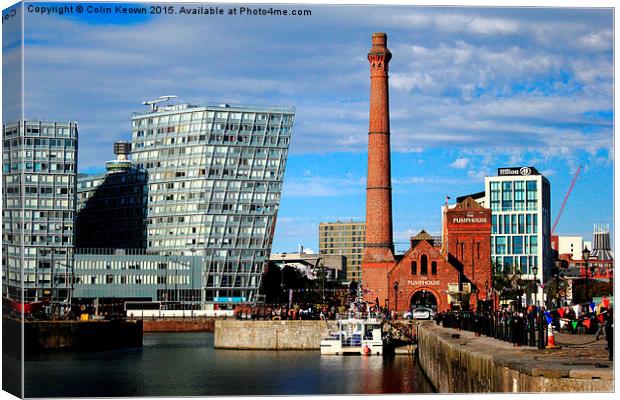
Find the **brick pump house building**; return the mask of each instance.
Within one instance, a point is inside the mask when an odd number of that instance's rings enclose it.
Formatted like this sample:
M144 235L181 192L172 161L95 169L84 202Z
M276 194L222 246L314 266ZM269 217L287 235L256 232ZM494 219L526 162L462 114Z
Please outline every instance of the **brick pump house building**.
M372 36L372 47L368 54L371 78L366 211L366 239L362 267L362 288L365 300L398 312L402 312L418 307L427 307L440 311L456 305L466 308L475 309L479 300L488 300L491 286L491 210L484 208L469 196L452 208L444 207L442 244L436 244L432 237L424 231L411 239L411 248L402 255L394 255L391 201L391 178L388 67L392 56L387 47L387 34L375 32Z

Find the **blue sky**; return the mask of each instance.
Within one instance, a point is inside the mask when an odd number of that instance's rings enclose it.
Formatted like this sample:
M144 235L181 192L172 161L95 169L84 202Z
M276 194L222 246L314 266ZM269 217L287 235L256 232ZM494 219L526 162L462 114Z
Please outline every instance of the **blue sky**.
M584 166L556 233L591 237L593 223L613 223L613 10L607 9L327 6L306 5L277 7L311 9L311 17L194 16L105 17L88 15L46 16L25 14L25 113L30 116L49 119L77 119L80 124L80 170L93 170L112 157L111 142L129 138L131 112L142 109L141 101L165 94L177 94L181 100L296 106L297 112L273 251L293 251L299 242L317 251L318 222L364 218L369 79L367 53L373 31L386 31L393 56L390 69L395 241L401 251L408 237L422 228L436 234L440 229L440 209L446 195L455 196L483 190L484 176L496 173L497 167L530 165L547 175L552 185L552 216L554 220L577 166ZM16 113L5 90L5 119ZM4 58L16 51L5 46Z

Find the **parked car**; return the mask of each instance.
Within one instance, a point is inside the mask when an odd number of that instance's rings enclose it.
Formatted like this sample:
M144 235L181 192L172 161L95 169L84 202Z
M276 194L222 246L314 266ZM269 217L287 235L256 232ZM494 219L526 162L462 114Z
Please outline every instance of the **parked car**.
M416 319L420 320L422 319L426 319L428 320L433 319L435 314L433 310L429 308L417 308L412 310L412 311L405 314L405 318L410 319ZM409 318L406 314L410 314Z

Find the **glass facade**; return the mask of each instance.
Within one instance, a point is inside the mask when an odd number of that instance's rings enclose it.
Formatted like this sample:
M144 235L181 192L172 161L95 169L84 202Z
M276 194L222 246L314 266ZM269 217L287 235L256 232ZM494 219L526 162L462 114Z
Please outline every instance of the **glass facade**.
M177 308L183 308L182 305L190 306L201 299L201 271L202 257L196 256L165 256L158 254L151 254L143 250L95 249L77 249L75 257L75 288L73 297L78 303L99 298L113 298L118 301L127 300L160 301L177 303Z
M60 302L69 298L73 265L74 239L74 223L76 208L76 186L78 126L76 122L54 122L27 120L3 125L3 180L2 185L3 207L2 271L3 275L3 294L10 299L22 300L21 289L24 289L23 301L39 301L45 299Z
M186 105L164 106L146 113L135 113L132 119L132 156L135 167L146 172L148 177L147 190L146 248L165 254L185 255L194 254L204 257L202 272L204 302L231 301L252 301L260 285L262 273L269 256L280 198L283 177L294 116L294 109L220 105Z
M519 176L508 176L486 177L486 184L487 197L492 211L491 250L493 265L497 273L511 274L519 271L524 276L533 275L532 267L538 267L538 277L543 283L550 265L550 190L548 180L540 175Z

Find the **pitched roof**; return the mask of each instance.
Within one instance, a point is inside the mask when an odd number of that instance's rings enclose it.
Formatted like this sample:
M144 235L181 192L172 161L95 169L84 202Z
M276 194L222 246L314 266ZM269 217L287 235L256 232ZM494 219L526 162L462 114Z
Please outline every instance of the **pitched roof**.
M456 206L452 209L461 210L483 210L484 208L474 200L471 196L467 196L464 200L456 204Z

